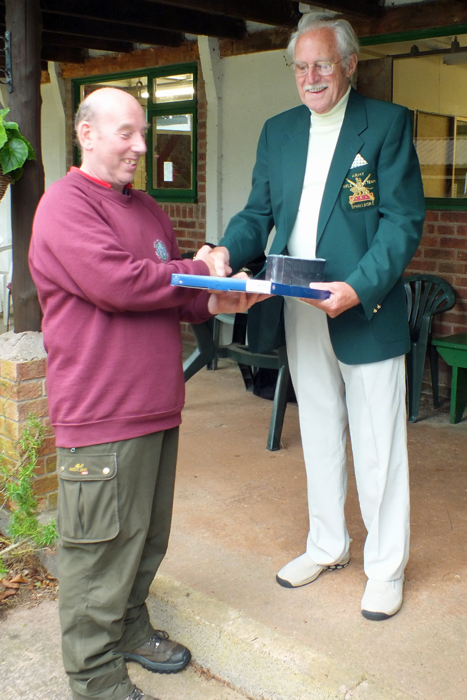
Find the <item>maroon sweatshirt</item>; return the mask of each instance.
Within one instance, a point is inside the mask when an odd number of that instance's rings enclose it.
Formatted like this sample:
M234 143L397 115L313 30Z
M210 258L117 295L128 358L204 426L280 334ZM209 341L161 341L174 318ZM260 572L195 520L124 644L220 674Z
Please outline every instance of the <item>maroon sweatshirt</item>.
M170 219L151 197L134 189L124 195L92 180L73 168L66 177L50 186L40 202L35 216L30 251L30 266L44 316L43 325L44 344L47 352L47 387L50 417L58 446L70 448L127 439L171 428L180 424L184 397L180 321L199 322L208 318L207 293L170 286L171 273L210 274L203 261L181 260Z

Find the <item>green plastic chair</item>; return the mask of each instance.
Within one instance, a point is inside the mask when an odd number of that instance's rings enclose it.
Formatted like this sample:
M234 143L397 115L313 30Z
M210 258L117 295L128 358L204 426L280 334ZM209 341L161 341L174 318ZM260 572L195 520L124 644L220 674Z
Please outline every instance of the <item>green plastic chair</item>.
M278 377L275 390L267 445L267 449L271 451L279 451L282 431L285 414L290 377L286 350L285 346L270 353L252 353L245 343L246 325L246 314L237 314L233 317L234 325L232 343L225 345L219 344L219 319L215 318L200 324L190 324L197 343L197 348L185 361L183 365L185 382L206 365L209 369L217 368L217 358L229 358L238 363L246 389L251 391L253 387L254 368L278 369ZM222 314L220 320L225 320Z
M429 356L432 386L433 402L434 407L438 407L439 403L438 358L437 350L432 344L432 322L433 316L451 309L455 304L456 300L454 290L447 281L437 276L425 274L404 277L411 341L411 348L406 357L407 397L408 418L409 422L416 422L418 417L423 376L427 351Z

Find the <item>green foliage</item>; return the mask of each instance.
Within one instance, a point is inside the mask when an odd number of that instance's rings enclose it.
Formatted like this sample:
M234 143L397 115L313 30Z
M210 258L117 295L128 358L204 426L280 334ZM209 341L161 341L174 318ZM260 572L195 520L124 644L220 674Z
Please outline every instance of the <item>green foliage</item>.
M0 167L4 174L8 174L15 183L23 174L23 166L26 160L35 160L36 158L34 151L31 145L20 132L17 123L5 121L5 118L10 109L0 109Z
M9 528L9 535L14 542L23 545L16 551L17 544L10 545L16 556L23 552L25 547L29 551L53 544L57 538L57 533L55 520L51 520L47 525L40 524L37 516L38 506L32 487L38 454L44 439L44 427L38 419L30 414L17 445L19 459L16 464L3 458L0 462L0 490L12 507ZM0 574L5 565L0 552Z

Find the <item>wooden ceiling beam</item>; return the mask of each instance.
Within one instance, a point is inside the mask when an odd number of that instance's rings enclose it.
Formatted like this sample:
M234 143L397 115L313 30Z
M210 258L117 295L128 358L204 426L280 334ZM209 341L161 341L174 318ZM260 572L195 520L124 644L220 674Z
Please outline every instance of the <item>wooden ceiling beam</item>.
M45 44L43 44L41 50L41 60L56 62L83 63L88 56L88 54L85 50L72 47L57 46Z
M246 26L244 21L238 18L224 17L210 13L187 10L181 11L163 4L158 4L144 0L101 0L97 3L93 0L67 0L65 4L62 0L42 0L42 12L44 19L47 15L52 14L88 20L95 20L154 29L183 32L197 35L202 34L209 36L237 39L242 38L246 33Z
M139 43L151 45L179 46L183 40L183 35L179 32L172 32L133 25L116 23L99 19L89 20L78 17L72 17L44 12L42 12L44 30L61 34L79 35L89 37L109 39L133 43Z
M410 31L419 31L452 26L458 24L467 24L467 3L459 0L440 0L436 2L430 2L386 8L381 18L355 18L347 17L360 38L371 36L399 33L406 33Z
M69 34L59 34L52 32L44 31L42 35L43 43L50 45L111 52L114 53L129 53L134 50L134 44L130 42L112 40L110 39L80 36Z
M360 16L365 18L372 17L383 17L384 11L378 0L314 0L301 0L306 4L314 6L318 4L320 8L326 9L350 16Z
M153 5L165 5L185 10L196 10L215 15L221 15L275 26L291 28L295 27L301 16L298 2L291 0L147 0Z
M134 50L134 44L129 42L114 41L101 38L78 36L66 34L62 35L51 32L42 31L42 42L47 45L69 47L81 49L89 49L119 53L128 53ZM0 21L0 35L6 31L6 25Z

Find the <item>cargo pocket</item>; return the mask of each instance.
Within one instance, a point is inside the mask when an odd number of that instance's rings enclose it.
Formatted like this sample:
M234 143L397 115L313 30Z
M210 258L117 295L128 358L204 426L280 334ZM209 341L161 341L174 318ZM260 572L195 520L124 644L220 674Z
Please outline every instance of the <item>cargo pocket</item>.
M84 454L78 452L71 454L58 454L59 497L58 530L64 541L79 543L94 543L112 540L119 534L119 523L117 481L117 467L116 454Z

